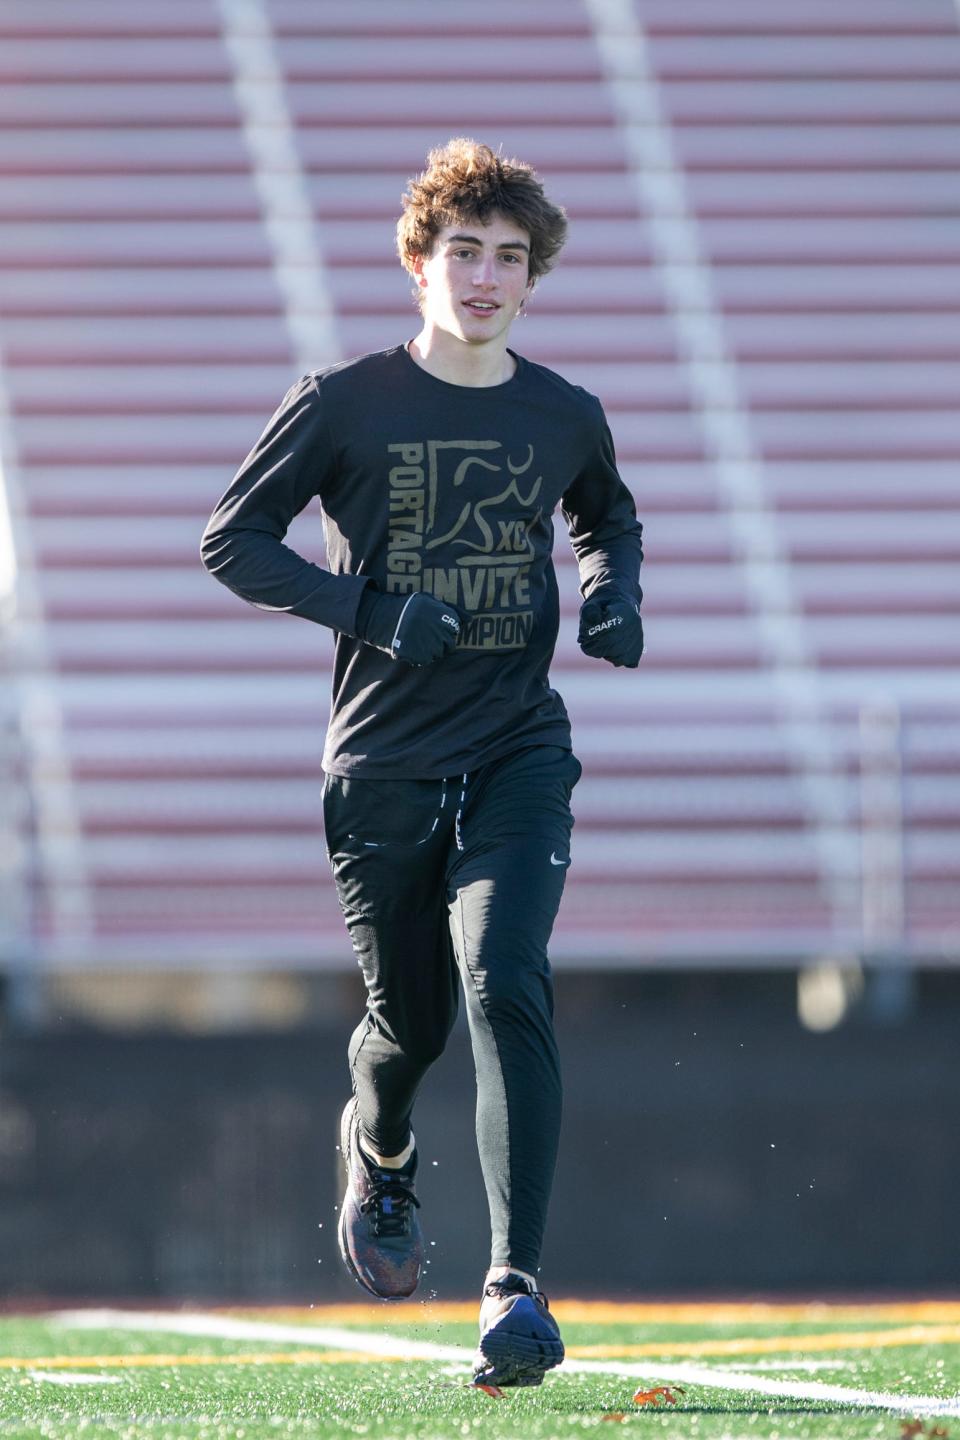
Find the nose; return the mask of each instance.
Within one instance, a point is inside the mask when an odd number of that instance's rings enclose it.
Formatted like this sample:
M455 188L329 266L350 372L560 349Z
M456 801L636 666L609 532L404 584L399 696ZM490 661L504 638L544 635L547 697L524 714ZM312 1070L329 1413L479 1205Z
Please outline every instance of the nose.
M480 254L478 258L474 274L474 283L483 288L492 288L496 285L495 264L494 256Z

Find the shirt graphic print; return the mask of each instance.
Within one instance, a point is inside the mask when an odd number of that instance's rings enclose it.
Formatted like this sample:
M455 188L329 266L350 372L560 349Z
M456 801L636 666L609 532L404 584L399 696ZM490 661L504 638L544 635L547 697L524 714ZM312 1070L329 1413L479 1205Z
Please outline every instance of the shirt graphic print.
M389 444L389 524L385 590L399 595L423 591L456 608L465 620L458 644L466 650L506 650L524 647L532 634L535 613L530 574L536 551L529 532L542 521L542 507L535 508L543 486L543 476L537 473L532 444L520 455L509 453L498 439L453 439Z

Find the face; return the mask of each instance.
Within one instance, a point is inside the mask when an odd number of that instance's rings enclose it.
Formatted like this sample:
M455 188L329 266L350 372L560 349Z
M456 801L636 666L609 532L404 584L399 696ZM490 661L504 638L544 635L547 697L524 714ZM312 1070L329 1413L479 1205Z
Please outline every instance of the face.
M414 272L421 294L421 304L425 324L472 345L500 339L505 346L508 330L533 285L528 279L530 234L507 218L496 214L487 225L471 219L447 227L438 234L431 256L414 259Z

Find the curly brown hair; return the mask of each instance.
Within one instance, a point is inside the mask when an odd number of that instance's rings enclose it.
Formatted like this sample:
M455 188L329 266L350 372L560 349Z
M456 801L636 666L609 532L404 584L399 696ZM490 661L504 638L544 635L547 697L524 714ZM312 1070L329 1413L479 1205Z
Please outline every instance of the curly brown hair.
M530 235L529 280L533 282L551 269L566 238L567 222L564 210L547 200L542 183L530 166L515 159L505 160L488 146L469 138L457 137L429 152L426 171L410 181L403 197L403 212L397 225L397 247L402 264L412 274L414 258L430 256L437 236L444 227L467 219L487 224L494 214L506 216Z

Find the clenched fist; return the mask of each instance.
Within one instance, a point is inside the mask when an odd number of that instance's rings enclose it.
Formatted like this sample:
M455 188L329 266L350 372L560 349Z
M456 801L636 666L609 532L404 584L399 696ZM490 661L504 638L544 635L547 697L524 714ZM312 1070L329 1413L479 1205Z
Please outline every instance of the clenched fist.
M415 667L434 664L456 646L461 627L461 618L455 608L419 591L407 597L383 594L369 587L364 592L357 610L357 632L360 639Z
M619 598L605 601L589 600L581 606L578 642L584 653L592 657L603 659L617 667L636 668L643 653L644 641L639 605L633 599Z

